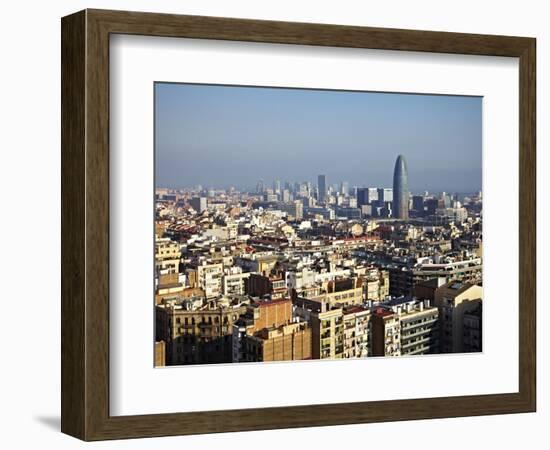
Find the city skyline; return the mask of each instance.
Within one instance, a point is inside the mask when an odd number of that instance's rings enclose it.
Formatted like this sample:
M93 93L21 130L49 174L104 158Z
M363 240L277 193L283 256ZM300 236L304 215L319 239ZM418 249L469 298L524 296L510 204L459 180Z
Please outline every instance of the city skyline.
M260 179L316 183L318 174L326 174L327 186L345 181L352 186L392 186L392 170L396 155L405 154L409 164L409 191L475 192L481 189L481 98L428 95L223 86L156 83L156 100L156 186L179 189L201 184L215 189L226 189L232 186L241 190L253 188ZM273 172L282 174L274 179Z
M483 306L483 206L481 175L481 98L221 86L157 84L155 90L155 254L154 277L155 330L155 367L202 364L327 360L482 352Z
M356 191L367 189L385 189L397 193L395 198L391 198L396 201L395 218L408 219L408 212L407 199L411 200L413 195L427 195L451 193L456 195L479 194L482 190L457 192L443 190L430 192L426 190L410 191L409 186L408 169L405 155L398 154L396 158L393 173L392 187L378 186L350 186L346 180L341 180L327 184L327 174L317 174L316 183L308 180L288 180L281 177L273 177L269 180L259 179L255 187L250 186L242 190L235 186L225 187L221 189L206 185L185 186L174 190L202 191L217 190L227 191L234 189L239 192L247 192L253 194L263 193L265 191L281 192L286 191L293 192L302 185L306 184L311 187L313 191L317 193L318 198L322 203L329 192L355 196L359 195ZM157 186L158 189L174 189L167 186Z

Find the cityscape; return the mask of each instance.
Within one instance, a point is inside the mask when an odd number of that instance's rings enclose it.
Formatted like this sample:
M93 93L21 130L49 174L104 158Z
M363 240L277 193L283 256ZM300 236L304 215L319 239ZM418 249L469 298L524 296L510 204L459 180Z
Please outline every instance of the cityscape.
M194 175L183 176L179 187L163 179L163 173L158 171L155 193L155 262L154 285L155 321L155 367L200 364L338 359L482 352L482 202L481 179L452 191L420 189L422 185L430 186L428 177L418 177L423 169L409 163L418 160L404 151L391 154L392 167L377 172L386 183L379 185L351 182L332 173L339 172L336 162L311 177L311 170L304 167L304 176L290 179L288 170L269 177L258 177L259 170L248 170L240 186L220 174L213 176L204 173L204 184L186 183ZM189 157L181 152L182 169ZM354 177L354 169L350 168L350 179Z

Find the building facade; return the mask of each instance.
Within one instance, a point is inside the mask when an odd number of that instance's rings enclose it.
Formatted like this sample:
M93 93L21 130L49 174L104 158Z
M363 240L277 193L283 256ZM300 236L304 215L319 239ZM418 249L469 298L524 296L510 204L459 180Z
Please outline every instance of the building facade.
M441 349L441 353L459 353L464 351L464 321L468 314L472 314L478 307L481 304L483 295L482 287L474 284L453 281L438 288L435 294L435 305L439 308ZM471 323L469 320L467 326Z

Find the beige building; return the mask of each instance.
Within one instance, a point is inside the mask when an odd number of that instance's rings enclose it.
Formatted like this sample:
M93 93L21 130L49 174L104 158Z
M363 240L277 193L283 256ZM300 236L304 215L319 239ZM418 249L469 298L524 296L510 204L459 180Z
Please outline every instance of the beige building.
M343 308L344 340L344 358L360 358L370 356L370 310L358 305Z
M471 313L481 304L483 295L482 287L474 284L453 281L438 288L435 293L435 305L439 309L441 349L441 353L455 353L464 351L464 322L465 314Z
M312 312L311 316L312 336L312 355L314 359L339 359L344 357L344 333L343 312L342 308L336 308L322 312Z
M165 360L166 362L165 349L165 345L164 341L157 341L155 342L154 353L155 357L154 366L157 367L161 367L166 365Z
M272 361L278 361L308 359L312 358L312 340L311 329L306 322L293 317L291 299L279 299L251 301L245 312L233 327L233 362Z
M157 277L162 274L174 273L178 273L180 260L181 256L181 252L179 244L170 240L169 238L157 238L155 241L155 263L156 275Z
M189 282L191 287L202 289L205 293L206 298L214 298L222 295L222 287L223 265L222 263L202 263L187 271Z
M222 291L223 295L245 295L247 291L248 278L250 277L250 273L244 273L236 273L224 274L222 278Z
M242 344L241 356L238 362L258 362L298 360L311 359L312 355L312 337L311 328L304 322L296 322L272 328L265 328L252 335L244 337Z
M235 263L244 269L244 271L257 273L266 276L270 274L275 267L279 259L276 255L267 254L265 255L257 255L238 258Z
M363 303L363 282L362 278L354 277L350 278L345 278L337 279L325 282L319 292L319 296L313 298L325 304L329 308L335 306L359 305Z
M389 296L389 272L386 270L381 270L377 268L368 268L364 278L364 295L366 300L382 301Z
M202 364L232 362L232 340L233 325L246 310L246 305L239 302L226 299L212 300L197 308L197 302L204 302L204 299L188 299L165 300L160 304L156 306L156 341L165 341L166 349L166 365Z
M183 284L180 280L180 276L177 272L175 273L171 273L161 274L158 276L157 283L155 289L155 304L160 303L163 298L173 297L182 293L185 288Z

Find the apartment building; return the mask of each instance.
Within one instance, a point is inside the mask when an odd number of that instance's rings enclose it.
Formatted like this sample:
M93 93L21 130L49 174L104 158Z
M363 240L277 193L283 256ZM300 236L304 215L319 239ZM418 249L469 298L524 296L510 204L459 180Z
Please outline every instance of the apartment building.
M439 310L441 349L441 353L455 353L464 351L464 323L465 315L473 313L476 309L481 304L483 295L482 287L478 285L453 281L442 286L437 289L435 295L435 304ZM468 320L468 326L472 322Z
M398 315L388 308L378 307L373 310L371 317L371 329L372 337L371 350L373 356L401 356L400 337L400 325Z
M231 301L225 298L208 302L197 308L197 303L202 303L204 299L183 299L165 300L160 304L156 306L156 341L165 341L166 365L173 365L232 362L232 341L233 325L246 310L247 306L238 301Z
M311 311L312 342L312 355L314 359L338 359L344 357L344 333L343 312L343 308L336 308L325 311Z
M290 299L277 299L273 300L254 300L247 306L246 311L233 326L233 353L232 357L234 362L271 361L277 361L301 359L308 359L312 357L311 329L305 321L293 316L293 307Z
M222 296L223 287L222 289L223 263L210 263L202 262L193 267L188 270L189 282L191 286L202 289L208 299Z
M344 358L359 358L371 356L370 347L370 310L362 306L356 305L343 308L344 340Z
M248 280L250 276L250 273L234 272L236 273L227 273L223 275L222 280L222 292L224 296L233 295L245 295L247 292Z
M369 268L366 272L364 279L364 298L367 300L381 301L389 296L389 288L390 284L389 277L389 272L386 270L382 270L375 268Z
M161 274L178 273L180 260L181 256L181 252L179 244L167 238L157 238L155 241L155 272L157 279Z
M244 336L241 342L242 348L239 353L239 358L238 362L261 362L298 360L311 359L312 355L312 334L311 329L305 321L291 323L277 327L261 329L253 335L248 335Z
M396 314L399 320L400 336L400 343L401 355L418 355L435 353L439 353L439 315L438 308L431 306L429 300L419 300L409 297L402 297L385 302L382 304Z
M403 266L392 267L389 269L390 275L390 295L397 297L402 296L410 296L414 294L414 287L418 284L436 278L442 278L446 282L457 281L463 283L475 284L481 282L482 278L482 262L481 258L472 258L466 260L448 263L434 264L430 263L426 264L420 264L414 268Z
M154 367L161 367L166 365L165 345L165 341L157 341L155 342L154 353L155 360L154 363Z
M331 306L342 305L342 306L353 305L360 305L363 301L363 282L362 278L356 277L350 278L336 279L332 281L328 281L325 286L325 291L321 296L325 303Z
M284 273L280 272L268 275L264 275L256 273L250 274L248 282L248 293L251 295L260 297L268 295L273 299L275 299L287 297L288 292L287 288L286 277Z
M464 313L463 326L463 352L480 352L483 350L482 345L482 303L480 302L474 310Z

